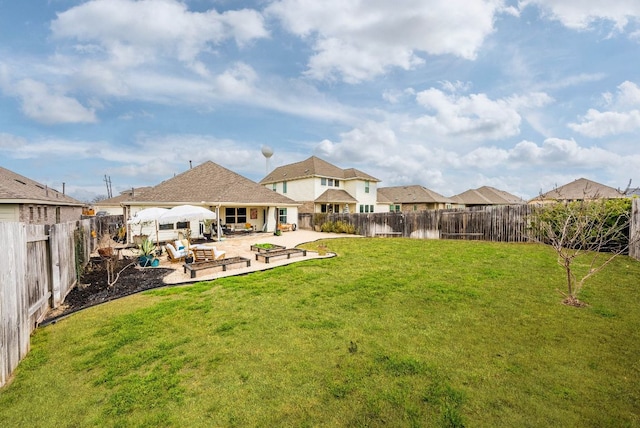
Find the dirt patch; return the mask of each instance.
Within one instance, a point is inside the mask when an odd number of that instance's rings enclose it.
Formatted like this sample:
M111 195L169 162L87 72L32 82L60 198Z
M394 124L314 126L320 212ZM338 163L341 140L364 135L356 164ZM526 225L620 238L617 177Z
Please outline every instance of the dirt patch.
M124 268L117 281L114 285L109 287L105 262L99 258L92 258L88 264L77 286L70 291L61 307L56 310L50 311L43 323L46 323L79 310L117 299L126 296L145 290L161 287L166 285L163 281L164 277L173 271L173 269L148 267L144 268L131 264L135 262L136 258L125 257L117 262L115 272L118 272Z

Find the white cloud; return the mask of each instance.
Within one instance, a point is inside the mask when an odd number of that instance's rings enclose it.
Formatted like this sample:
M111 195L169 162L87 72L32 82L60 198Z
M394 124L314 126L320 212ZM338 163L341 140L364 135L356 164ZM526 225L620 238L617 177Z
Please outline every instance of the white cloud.
M95 109L85 107L74 98L58 93L53 92L44 84L31 79L24 79L15 83L11 91L16 96L21 100L21 109L25 115L39 122L47 124L68 123L93 123L97 121L95 114Z
M501 139L519 134L522 117L521 112L542 107L552 102L552 98L544 93L533 93L522 96L515 96L494 100L482 93L465 96L454 93L450 94L434 88L417 93L416 102L431 113L422 116L405 124L406 129L414 128L416 133L434 134L445 137L454 137L460 141L483 141L489 139Z
M338 143L334 143L329 140L324 140L316 147L316 151L321 157L324 156L333 159L358 159L358 161L366 161L371 160L375 162L380 162L387 158L390 152L400 149L398 143L396 134L389 123L384 122L380 123L369 121L359 127L340 134L341 141Z
M254 85L258 77L256 72L248 65L243 63L237 63L220 75L216 77L217 88L221 93L234 98L245 98L254 91Z
M288 31L303 38L311 40L315 53L309 60L307 74L316 79L334 79L338 77L348 82L357 82L370 79L386 72L391 66L408 70L425 61L418 54L444 55L449 54L471 60L475 58L486 37L492 32L495 15L500 12L512 13L513 9L506 9L502 0L435 0L428 2L420 0L406 0L398 2L373 2L362 0L331 0L320 2L313 0L280 0L267 7L267 13L279 18Z
M586 115L581 117L582 123L571 123L567 126L583 135L595 138L632 132L640 129L640 110L634 110L626 112L603 112L593 109L589 109Z
M602 112L595 109L589 109L585 115L580 117L580 123L569 123L568 127L583 135L595 138L633 132L640 129L640 108L640 88L633 82L626 81L618 86L618 90L616 94L607 93L603 94L603 98L607 106L611 110Z
M268 35L262 17L257 11L245 9L234 11L228 11L221 14L214 10L203 12L190 12L184 3L172 0L92 0L60 13L52 23L51 28L54 38L76 40L82 44L74 47L85 52L106 52L112 62L123 67L129 67L156 61L159 57L166 56L178 59L187 64L196 63L197 56L232 37L239 46Z
M638 21L640 18L640 3L636 0L610 0L606 1L598 0L525 0L520 2L520 9L530 5L536 5L541 7L551 18L559 21L569 28L580 30L585 30L597 23L604 20L612 23L618 31L623 31L630 21Z
M599 147L582 147L575 140L571 140L556 138L548 138L543 141L542 146L529 141L524 141L517 144L514 148L507 151L508 155L507 159L514 167L523 166L542 165L548 168L562 167L579 168L605 168L610 167L614 168L623 162L624 158L619 155Z
M17 136L10 134L1 132L0 135L0 150L14 150L17 148L24 146L28 142L22 137Z

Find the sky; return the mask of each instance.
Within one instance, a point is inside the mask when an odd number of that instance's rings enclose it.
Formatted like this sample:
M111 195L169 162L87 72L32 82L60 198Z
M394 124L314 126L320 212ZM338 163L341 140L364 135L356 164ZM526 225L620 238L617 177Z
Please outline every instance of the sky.
M325 0L152 0L30 1L0 0L0 166L57 189L85 202L107 195L107 180L114 196L132 187L153 186L208 159L257 182L276 166L301 161L314 155L343 168L356 168L381 180L379 187L419 184L448 197L486 184L528 199L582 177L620 189L640 186L640 0ZM267 162L261 151L266 145L275 153Z

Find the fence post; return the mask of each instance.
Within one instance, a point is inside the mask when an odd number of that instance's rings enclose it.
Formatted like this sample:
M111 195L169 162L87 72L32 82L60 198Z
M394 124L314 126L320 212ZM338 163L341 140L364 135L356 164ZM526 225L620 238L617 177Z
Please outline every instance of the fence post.
M60 234L57 225L53 225L50 230L50 241L51 263L51 270L52 276L51 280L52 308L57 308L61 301L61 276L60 263L61 263L58 245L60 238Z
M640 199L635 197L632 201L629 241L630 245L629 250L629 256L637 260L640 260Z

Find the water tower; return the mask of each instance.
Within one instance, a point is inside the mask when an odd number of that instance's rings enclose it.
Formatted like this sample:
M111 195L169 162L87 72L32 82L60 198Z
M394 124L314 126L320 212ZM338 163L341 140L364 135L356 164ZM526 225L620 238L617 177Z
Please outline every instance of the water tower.
M261 149L263 155L266 159L266 175L270 174L269 173L269 160L270 158L273 154L274 153L272 148L268 146L264 145L263 145Z

